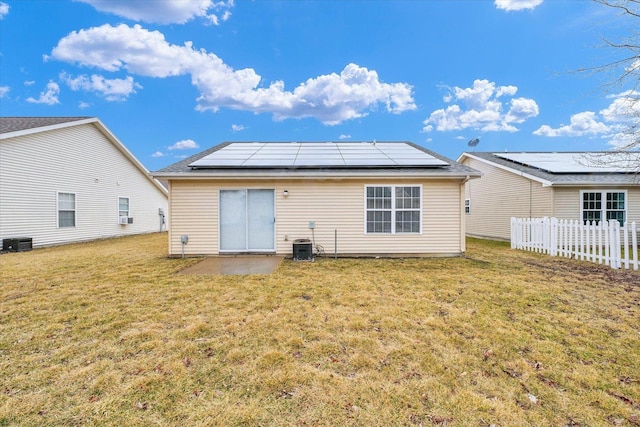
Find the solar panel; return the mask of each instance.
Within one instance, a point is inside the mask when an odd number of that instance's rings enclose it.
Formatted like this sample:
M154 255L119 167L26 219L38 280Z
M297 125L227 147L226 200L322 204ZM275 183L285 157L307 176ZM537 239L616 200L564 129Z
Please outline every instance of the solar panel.
M407 143L339 142L304 143L293 142L287 143L242 143L230 143L218 150L193 162L188 166L197 168L236 167L286 168L297 167L373 167L377 166L394 167L431 167L448 166L449 164Z
M610 153L602 152L584 152L580 153L564 152L546 152L544 153L494 153L495 156L552 173L622 173L637 172L639 161L640 163L640 153L629 152L625 153L614 152Z

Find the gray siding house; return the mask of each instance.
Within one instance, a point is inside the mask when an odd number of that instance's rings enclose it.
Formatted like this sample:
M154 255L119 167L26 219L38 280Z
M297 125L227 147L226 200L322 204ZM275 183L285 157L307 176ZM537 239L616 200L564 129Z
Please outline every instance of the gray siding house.
M156 180L151 177L146 169L118 139L96 117L0 117L0 239L31 238L33 247L37 247L133 234L160 231L160 210L166 214L168 205L168 191Z

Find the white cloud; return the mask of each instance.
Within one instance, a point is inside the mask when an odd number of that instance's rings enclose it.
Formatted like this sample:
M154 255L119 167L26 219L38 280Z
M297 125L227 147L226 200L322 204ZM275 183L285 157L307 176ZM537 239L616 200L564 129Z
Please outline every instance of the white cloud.
M10 9L9 5L3 2L0 2L0 20L4 18L9 13L9 9Z
M568 125L560 125L557 129L547 125L543 125L533 133L538 136L553 137L567 137L598 136L608 139L611 146L622 148L638 139L638 135L633 131L637 128L636 123L640 114L640 103L638 99L640 92L632 91L627 91L616 95L610 96L613 100L607 108L600 110L598 115L590 110L572 115Z
M31 103L53 105L59 103L58 97L60 90L58 84L50 80L46 87L46 90L40 93L40 95L38 99L31 97L27 98L26 101Z
M341 134L339 137L340 140L351 139L351 135L349 134Z
M573 137L577 136L594 135L602 134L610 131L610 128L602 122L597 120L595 112L585 111L571 116L570 120L570 124L561 126L554 129L547 125L544 125L532 133L535 135L550 137L570 136Z
M80 75L74 78L63 72L60 77L72 90L76 91L81 90L100 93L107 101L120 101L125 100L131 93L136 93L136 89L142 89L141 85L135 82L131 76L128 76L124 79L106 79L100 75L91 75L90 77L86 75Z
M494 1L496 8L508 11L516 11L526 9L533 9L541 4L542 4L543 0L496 0Z
M0 86L0 99L4 98L8 93L10 91L10 87L8 86Z
M231 129L233 132L237 132L245 130L245 126L240 124L233 124L231 125Z
M612 103L606 108L600 111L600 113L607 122L616 122L625 123L637 121L640 116L640 92L634 91L625 91L625 92L608 97L614 99Z
M35 84L35 81L25 81L24 84L26 86L31 86Z
M81 101L78 105L78 108L83 109L89 108L92 105L86 102Z
M168 147L168 150L179 150L194 149L199 148L199 145L194 141L190 139L185 139L187 140L182 140L177 142L171 146Z
M162 151L157 151L155 152L154 152L151 156L155 158L162 157L164 157L164 153L160 152Z
M179 0L78 0L89 4L100 11L110 13L136 21L149 22L164 24L183 24L195 18L202 18L215 25L228 20L231 15L230 9L234 6L234 0L193 0L187 1Z
M514 86L498 86L493 82L486 80L475 80L472 87L468 88L453 87L443 98L445 103L460 102L441 109L433 111L429 118L425 119L423 131L430 132L435 129L439 131L447 131L469 129L484 131L500 131L515 132L519 130L512 124L518 124L538 115L539 111L538 105L533 99L525 98L514 98L507 102L508 110L503 112L505 105L502 98L512 96L517 93L518 88Z
M138 25L132 27L122 24L116 27L107 24L102 26L73 32L61 40L53 50L50 58L113 72L124 69L131 73L150 77L163 78L171 76L190 75L192 83L200 90L196 110L217 112L221 107L258 113L272 113L275 120L294 118L313 117L331 126L347 120L366 116L372 110L383 104L388 112L397 113L416 109L412 95L412 86L405 83L390 84L381 82L376 71L349 63L339 74L333 73L312 78L300 84L291 91L286 91L284 81L275 81L266 86L259 75L251 68L236 70L227 65L217 56L202 49L196 51L190 41L181 46L168 43L161 32L145 30Z

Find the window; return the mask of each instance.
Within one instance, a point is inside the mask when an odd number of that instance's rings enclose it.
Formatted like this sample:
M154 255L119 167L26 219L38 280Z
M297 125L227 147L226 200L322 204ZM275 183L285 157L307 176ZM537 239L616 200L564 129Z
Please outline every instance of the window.
M76 195L73 193L65 193L59 192L57 195L57 202L58 224L58 228L69 227L76 227Z
M626 216L626 207L625 203L626 197L626 192L622 191L582 191L582 218L583 222L607 220L618 220L622 226Z
M464 204L464 208L465 214L470 214L470 199L465 199Z
M127 197L119 197L118 200L118 205L119 217L129 217L129 198Z
M368 186L365 188L366 196L366 233L421 233L421 186Z

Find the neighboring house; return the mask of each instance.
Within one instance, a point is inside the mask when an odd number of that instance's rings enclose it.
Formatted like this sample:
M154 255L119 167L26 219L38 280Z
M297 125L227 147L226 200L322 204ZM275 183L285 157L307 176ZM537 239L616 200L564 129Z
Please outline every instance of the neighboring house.
M0 117L0 239L31 238L33 247L37 247L132 234L160 231L159 208L166 214L168 205L167 191L97 118L85 117Z
M315 253L323 251L327 256L340 255L420 256L431 255L457 256L465 252L464 207L464 183L469 179L481 176L478 172L416 145L404 142L286 142L276 143L254 142L236 142L222 144L152 174L157 178L169 181L170 207L169 255L179 255L183 249L186 255L219 255L235 253L264 253L292 255L292 243L298 239L311 239ZM188 243L183 247L180 240L183 235L188 236Z
M618 219L621 223L628 221L640 221L640 177L637 173L640 157L633 153L591 152L508 152L502 153L474 152L461 154L458 161L483 173L483 178L466 184L466 227L467 235L505 240L510 240L510 217L530 218L549 217L586 221Z

